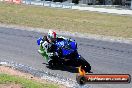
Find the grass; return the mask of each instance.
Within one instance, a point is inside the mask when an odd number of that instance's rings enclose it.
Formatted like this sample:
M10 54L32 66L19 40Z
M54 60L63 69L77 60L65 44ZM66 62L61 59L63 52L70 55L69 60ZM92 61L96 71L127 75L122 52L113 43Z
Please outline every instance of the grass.
M58 88L58 87L52 84L44 84L31 80L26 79L21 77L13 76L5 74L0 74L0 84L9 84L13 83L17 84L21 84L23 88Z
M101 35L112 36L128 38L132 38L132 16L126 16L106 14L98 13L94 12L82 11L65 9L61 9L42 7L35 6L21 5L17 5L4 3L0 2L0 23L12 24L21 25L32 27L36 27L48 29L55 29L63 31L77 32L81 33L96 34Z

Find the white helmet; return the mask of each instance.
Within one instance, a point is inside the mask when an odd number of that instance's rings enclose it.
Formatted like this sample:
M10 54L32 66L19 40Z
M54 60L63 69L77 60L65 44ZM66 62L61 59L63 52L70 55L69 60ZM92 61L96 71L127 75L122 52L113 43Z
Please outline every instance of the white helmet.
M48 38L56 38L56 32L49 30L48 34Z

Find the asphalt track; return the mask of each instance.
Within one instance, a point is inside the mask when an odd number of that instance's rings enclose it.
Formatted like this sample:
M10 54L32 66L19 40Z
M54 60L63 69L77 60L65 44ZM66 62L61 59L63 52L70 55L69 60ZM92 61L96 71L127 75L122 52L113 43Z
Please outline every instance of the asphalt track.
M40 36L43 36L43 34L41 33L31 31L27 31L9 28L0 27L0 60L5 60L12 61L27 65L31 66L39 70L48 71L58 74L62 75L62 76L75 80L76 74L73 69L74 68L67 69L69 68L61 69L63 68L54 69L50 69L46 67L46 63L44 59L39 55L37 51L38 47L36 41ZM124 73L132 75L132 45L127 44L123 43L118 43L94 40L90 39L74 37L71 38L75 39L78 43L78 50L81 55L91 64L93 73L120 73L118 74ZM91 87L96 88L132 88L132 83L128 84L89 84Z

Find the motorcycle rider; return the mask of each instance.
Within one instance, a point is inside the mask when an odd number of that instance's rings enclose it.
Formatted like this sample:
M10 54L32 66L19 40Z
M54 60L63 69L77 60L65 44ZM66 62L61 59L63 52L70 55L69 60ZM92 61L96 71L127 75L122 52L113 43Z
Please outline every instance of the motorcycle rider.
M56 32L49 30L48 35L43 37L43 40L42 45L46 50L48 52L45 52L49 55L47 56L53 56L54 55L53 50L54 52L54 45L56 38Z
M57 40L61 41L66 39L68 39L61 36L57 37L57 35L55 31L49 30L48 35L43 37L43 41L42 46L46 49L48 50L46 50L49 57L50 55L51 57L55 55L59 55L58 54L57 52L54 52L56 47L55 45L56 41L59 41Z

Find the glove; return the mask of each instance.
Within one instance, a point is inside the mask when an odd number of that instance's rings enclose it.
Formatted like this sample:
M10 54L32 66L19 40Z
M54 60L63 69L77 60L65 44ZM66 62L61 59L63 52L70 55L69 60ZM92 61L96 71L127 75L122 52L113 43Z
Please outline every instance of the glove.
M41 40L40 43L41 44L44 42Z

